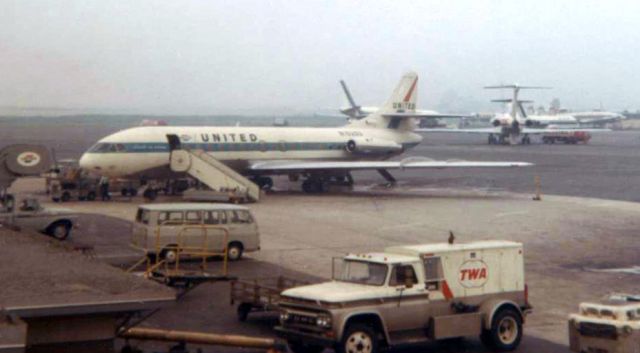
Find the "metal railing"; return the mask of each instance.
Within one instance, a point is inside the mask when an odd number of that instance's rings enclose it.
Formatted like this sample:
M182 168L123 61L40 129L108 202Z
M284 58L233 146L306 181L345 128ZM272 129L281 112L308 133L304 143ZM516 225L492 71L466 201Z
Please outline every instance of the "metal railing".
M176 275L181 273L180 265L182 257L200 257L202 260L200 267L203 273L207 271L207 258L218 256L223 256L223 263L222 276L228 275L228 255L229 231L227 227L221 226L202 224L190 224L184 225L175 238L169 241L163 239L161 232L162 227L170 226L172 221L165 221L156 226L154 234L155 239L154 243L155 255L153 262L150 257L146 256L137 262L127 270L129 272L146 262L146 269L143 275L148 278L157 270L162 269L166 275ZM214 236L220 236L219 232L223 233L221 241L222 250L219 250L210 248L211 240ZM166 259L166 254L172 250L175 254L175 260ZM194 245L193 239L201 238L200 244ZM149 245L147 237L145 234L145 244ZM200 231L200 233L194 234L193 230Z

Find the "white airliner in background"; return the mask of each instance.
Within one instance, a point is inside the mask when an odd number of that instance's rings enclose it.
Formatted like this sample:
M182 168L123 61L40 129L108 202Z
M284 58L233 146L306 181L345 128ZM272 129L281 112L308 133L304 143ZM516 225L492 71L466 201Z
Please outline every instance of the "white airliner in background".
M508 85L486 86L485 89L511 89L513 93L512 99L504 99L492 100L492 102L507 103L510 109L510 113L500 113L495 115L491 122L492 127L486 128L461 128L457 129L447 128L434 128L417 129L414 131L423 133L430 132L441 132L462 133L483 134L488 135L488 144L509 144L513 145L519 143L526 144L530 144L530 135L540 135L550 133L557 133L568 132L573 133L578 131L585 132L597 132L610 131L605 129L589 129L581 127L580 121L573 116L568 114L550 115L528 115L525 110L522 104L531 102L518 99L519 91L523 89L546 89L550 87L522 86L515 84Z
M331 182L352 183L351 170L376 170L390 182L395 181L388 170L422 168L485 168L530 166L530 163L516 162L436 161L414 157L401 160L387 160L402 153L422 142L422 137L414 132L418 75L408 72L402 78L388 101L380 109L364 118L350 121L347 125L338 128L252 127L238 126L232 127L210 126L145 126L126 129L103 138L86 152L79 161L84 169L109 177L159 179L172 175L169 166L170 149L166 135L178 135L183 146L189 149L199 149L238 172L250 178L261 187L270 187L273 183L269 175L288 175L291 181L303 178L303 190L307 192L321 192Z
M340 80L340 84L349 104L349 107L340 109L341 113L347 116L351 119L361 119L378 111L381 108L374 106L361 106L356 103L351 93L344 80ZM434 110L414 109L414 117L418 119L427 119L450 118L469 118L469 115L462 115L442 114Z

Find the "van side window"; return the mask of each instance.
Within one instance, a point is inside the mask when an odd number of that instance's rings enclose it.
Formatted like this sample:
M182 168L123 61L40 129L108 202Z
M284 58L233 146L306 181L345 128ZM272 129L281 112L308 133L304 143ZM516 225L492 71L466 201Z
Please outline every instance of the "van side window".
M417 278L413 266L409 265L394 265L389 282L389 286L401 286L406 284L408 278L409 283L414 285L418 283Z
M183 223L183 212L179 211L168 211L170 212L164 211L166 212L161 212L158 216L158 224L174 225Z
M430 290L440 290L441 281L443 280L443 273L441 261L440 257L425 257L423 260L424 265L425 279L426 288Z
M219 224L219 213L216 211L206 211L204 214L204 223L207 224L211 225L215 225Z
M207 211L206 213L205 211L204 223L207 224L211 225L226 224L227 222L227 216L225 212L223 211Z
M193 224L200 224L201 222L201 215L200 211L187 211L186 214L185 219L186 217L186 223Z
M245 224L252 223L252 219L251 216L248 211L231 211L231 222L234 223Z

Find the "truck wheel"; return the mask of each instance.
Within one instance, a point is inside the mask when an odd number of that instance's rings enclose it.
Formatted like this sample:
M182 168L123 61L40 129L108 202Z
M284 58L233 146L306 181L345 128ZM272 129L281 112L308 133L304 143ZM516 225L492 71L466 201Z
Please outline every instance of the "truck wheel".
M47 228L46 233L47 234L58 240L65 240L69 236L71 228L71 224L67 222L59 221L52 224Z
M240 322L244 322L247 320L248 316L252 309L252 304L248 303L242 303L238 306L237 311L237 317Z
M89 201L95 201L96 197L96 193L93 191L89 191L91 192L88 192L86 199Z
M233 242L228 245L227 254L227 260L230 261L237 261L241 259L243 252L243 247L241 243L235 242Z
M290 342L289 344L288 342L289 348L290 350L295 353L320 353L324 351L325 347L320 346L310 345L294 342Z
M344 333L343 337L336 350L337 353L378 353L378 342L376 332L370 326L362 324L353 324L348 326L347 330Z
M67 202L70 201L71 197L70 193L68 192L64 192L61 196L60 200L63 202Z
M494 317L492 321L492 326L490 330L486 330L481 334L481 339L484 344L499 351L511 351L517 349L522 337L522 320L519 313L512 309L502 309Z

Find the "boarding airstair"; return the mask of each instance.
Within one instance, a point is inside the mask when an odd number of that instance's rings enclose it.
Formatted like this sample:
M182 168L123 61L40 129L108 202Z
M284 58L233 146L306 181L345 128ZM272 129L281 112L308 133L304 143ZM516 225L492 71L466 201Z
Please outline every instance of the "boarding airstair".
M209 187L213 190L233 190L234 193L246 195L247 199L254 202L259 200L260 196L260 188L250 180L225 165L204 151L199 149L184 149L177 135L167 135L171 151L170 160L170 167L173 172L183 172L187 173Z

